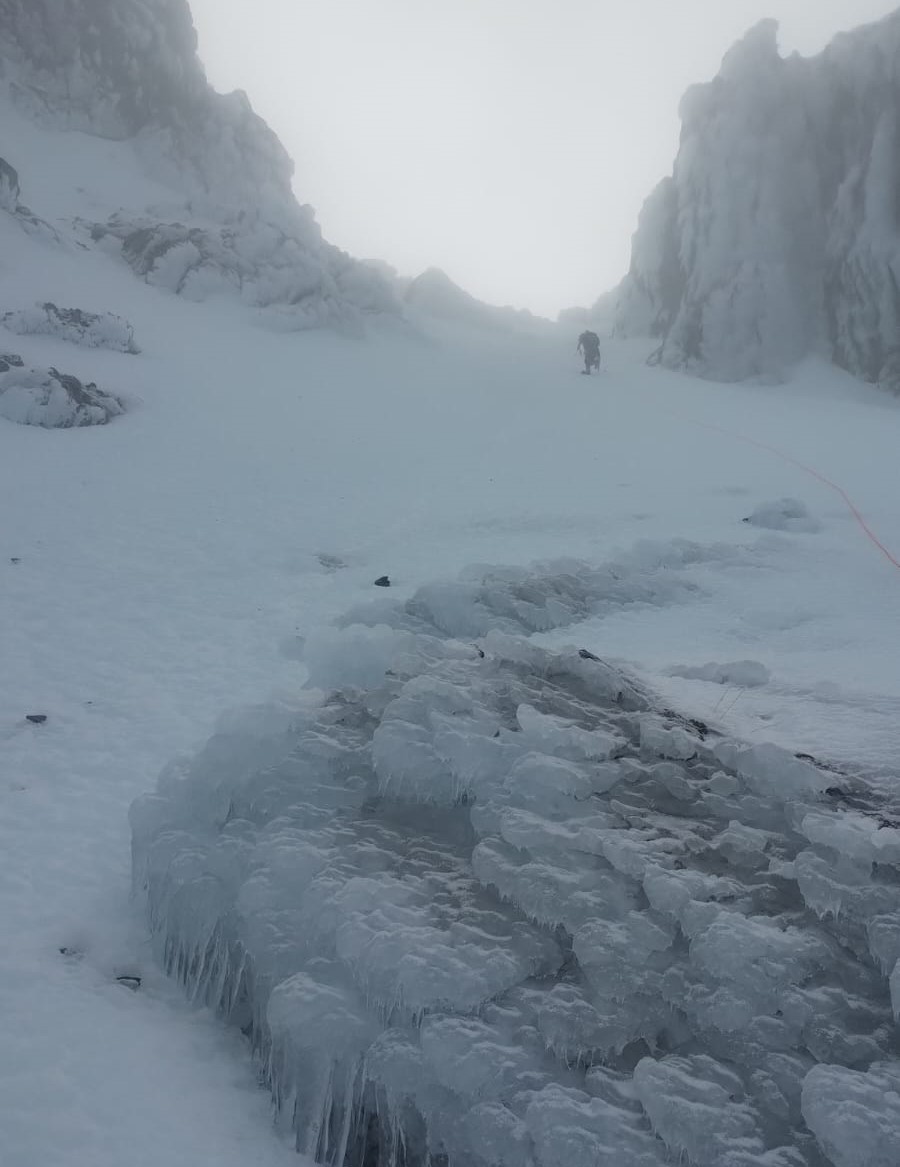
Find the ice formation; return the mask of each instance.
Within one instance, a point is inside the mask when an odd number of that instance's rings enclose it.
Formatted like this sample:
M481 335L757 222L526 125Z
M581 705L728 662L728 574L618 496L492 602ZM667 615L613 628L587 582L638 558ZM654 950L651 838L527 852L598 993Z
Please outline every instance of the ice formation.
M681 144L673 171L647 199L634 237L631 268L620 289L616 326L621 334L660 337L656 360L722 380L779 376L789 364L814 351L867 380L900 385L900 227L895 206L900 169L900 84L895 65L900 48L900 11L872 25L840 36L816 58L778 55L775 21L762 21L726 55L720 74L709 84L694 86L683 99Z
M838 776L773 746L729 742L699 723L663 711L631 678L586 650L545 651L526 636L600 611L622 577L574 563L533 570L480 569L455 582L423 588L406 602L384 599L309 643L307 702L293 710L270 707L230 718L196 758L172 766L132 811L134 871L161 958L187 988L247 1034L298 1148L329 1164L363 1167L451 1163L546 1167L656 1167L678 1160L710 1167L886 1167L900 1143L898 1032L890 994L900 951L900 829L857 778Z

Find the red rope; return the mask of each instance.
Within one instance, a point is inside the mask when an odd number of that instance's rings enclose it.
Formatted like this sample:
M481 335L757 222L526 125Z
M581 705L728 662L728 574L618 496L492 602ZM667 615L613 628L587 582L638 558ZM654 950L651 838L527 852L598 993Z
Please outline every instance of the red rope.
M856 521L868 538L880 551L895 568L900 569L900 562L880 540L872 530L859 510L843 488L819 472L771 445L728 430L715 424L688 419L695 424L767 451L777 456L786 462L797 467L834 491L841 497Z

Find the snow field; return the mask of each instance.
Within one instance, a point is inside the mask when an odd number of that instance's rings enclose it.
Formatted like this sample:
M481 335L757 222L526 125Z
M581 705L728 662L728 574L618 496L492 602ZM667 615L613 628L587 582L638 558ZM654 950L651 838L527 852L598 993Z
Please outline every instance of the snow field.
M327 334L277 335L227 296L190 304L140 282L120 259L73 244L67 216L159 202L123 144L35 131L10 119L7 149L32 209L60 233L30 233L0 214L0 309L15 312L46 301L128 319L143 351L137 356L0 330L0 349L108 387L128 408L107 426L63 433L0 423L3 769L0 778L0 907L12 941L0 955L5 1150L12 1166L295 1162L269 1128L269 1109L241 1040L182 1004L150 960L129 892L127 809L173 756L196 753L224 708L266 705L272 712L222 720L223 741L168 774L165 799L196 798L154 861L158 927L183 975L252 1029L284 1095L301 1103L303 1145L350 1146L353 1115L401 1115L412 1133L411 1089L436 1141L458 1137L495 1162L594 1163L599 1141L625 1162L663 1162L660 1140L719 1167L722 1146L746 1139L734 1163L782 1163L802 1117L838 1167L881 1167L876 1141L868 1161L848 1159L828 1117L831 1083L850 1073L864 1109L887 1097L897 999L896 901L873 874L865 811L896 790L898 577L825 486L739 437L765 440L838 481L896 549L897 404L820 366L806 365L789 388L714 386L643 367L640 345L608 345L602 377L579 378L568 337L508 338L433 326L427 336L386 324L362 341ZM762 750L686 759L690 727L646 717L645 692L740 742L806 751L844 772L826 777L854 799L836 836L817 769ZM728 1074L679 1052L663 1087L636 1055L669 1028L741 1077L744 1089L703 1144L691 1143L691 1100L715 1102ZM274 980L243 1000L215 924L236 893L251 934L242 939ZM741 519L781 498L800 501L822 530L759 532ZM302 968L291 913L304 911L322 948ZM326 895L281 903L286 888L333 871ZM773 757L793 779L802 818L778 804ZM555 924L567 929L584 981L565 975ZM252 802L254 818L225 828L228 793ZM609 722L604 703L626 681L635 705ZM766 974L749 980L729 960L738 941ZM783 1049L800 1039L837 1077L810 1076L811 1057ZM718 901L725 859L738 873L733 905ZM505 704L495 682L475 683L494 667L522 699ZM206 934L221 965L191 970ZM368 1037L368 1093L360 1100L357 1055ZM588 1052L603 1049L615 1065L584 1070ZM387 571L395 588L371 602L373 580ZM564 643L587 648L609 665L564 654ZM302 690L309 676L345 704ZM845 977L854 1001L833 991L829 977ZM265 1048L263 1017L283 1045ZM465 790L492 794L460 808ZM139 841L154 829L135 812ZM826 982L811 1003L813 968ZM135 994L115 978L141 975ZM645 825L656 801L668 817Z

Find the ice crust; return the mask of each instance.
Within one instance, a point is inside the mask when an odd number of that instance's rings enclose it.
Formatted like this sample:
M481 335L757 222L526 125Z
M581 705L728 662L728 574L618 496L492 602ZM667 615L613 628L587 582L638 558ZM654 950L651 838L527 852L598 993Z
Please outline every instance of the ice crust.
M197 757L171 766L132 811L134 870L162 961L187 989L249 1035L283 1123L296 1132L297 1147L324 1162L349 1166L453 1163L547 1167L652 1167L676 1160L714 1167L896 1167L900 1132L897 1008L900 949L900 833L854 784L771 745L735 743L665 711L626 674L584 651L544 651L523 635L563 620L559 597L581 613L602 606L606 580L570 563L527 573L485 568L453 583L422 589L406 602L380 601L313 642L307 699L298 709L265 708L230 717ZM485 632L492 611L504 630Z

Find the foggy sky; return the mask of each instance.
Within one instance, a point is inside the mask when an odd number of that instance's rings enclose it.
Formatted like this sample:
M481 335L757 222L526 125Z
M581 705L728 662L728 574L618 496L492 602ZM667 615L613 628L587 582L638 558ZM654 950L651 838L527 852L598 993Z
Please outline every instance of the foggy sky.
M589 303L623 276L641 202L663 175L670 173L679 135L678 101L690 83L711 79L728 47L759 19L772 15L781 21L781 51L818 52L834 33L885 15L898 6L893 0L553 0L190 0L210 81L220 90L244 89L296 161L295 191L302 202L312 203L327 239L357 256L384 259L408 276L437 265L479 298L553 315L562 307Z

